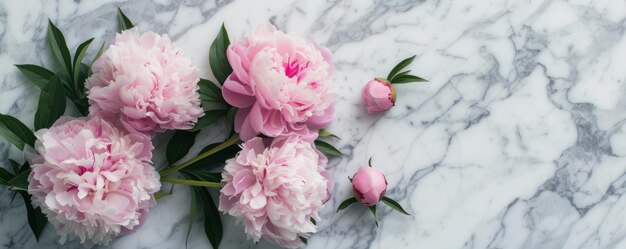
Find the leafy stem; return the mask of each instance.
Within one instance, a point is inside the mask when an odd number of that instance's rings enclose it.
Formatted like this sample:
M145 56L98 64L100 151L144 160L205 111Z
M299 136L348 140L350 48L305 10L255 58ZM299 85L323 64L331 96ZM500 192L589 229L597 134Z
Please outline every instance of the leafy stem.
M201 181L172 178L161 178L161 181L176 184L182 184L194 186L201 186L206 187L219 188L221 187L221 183L219 182Z
M178 165L170 167L164 169L159 172L160 176L163 177L169 175L185 168L191 165L196 162L197 162L222 150L236 143L240 142L239 135L233 135L227 140L215 147L207 151L202 153L197 156Z

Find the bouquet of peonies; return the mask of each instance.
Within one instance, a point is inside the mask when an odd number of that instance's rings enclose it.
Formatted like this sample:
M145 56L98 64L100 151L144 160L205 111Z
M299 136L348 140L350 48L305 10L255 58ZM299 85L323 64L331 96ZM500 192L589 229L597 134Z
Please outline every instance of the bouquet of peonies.
M328 50L312 42L279 31L273 26L261 26L248 36L231 43L224 25L210 46L209 63L216 82L198 78L198 68L166 36L149 32L141 33L119 9L118 14L120 31L110 45L101 45L93 60L86 61L85 56L94 38L80 44L72 57L60 30L49 21L47 42L56 66L54 72L41 66L26 64L16 66L28 79L42 89L34 122L35 132L12 116L0 114L0 135L25 153L26 160L22 163L10 160L14 172L0 167L0 183L21 196L26 204L29 225L37 239L48 222L60 236L60 242L77 239L87 245L107 245L118 236L128 233L142 225L157 200L171 193L160 189L162 184L182 184L191 186L190 225L199 210L204 217L205 234L214 248L218 248L222 235L221 212L231 215L243 224L246 234L256 242L262 237L274 244L291 248L301 247L316 230L316 223L321 219L318 213L331 196L333 184L326 168L329 156L342 156L341 152L320 138L337 137L323 128L332 122L334 95L330 92L334 67ZM396 209L406 213L395 201L383 196L387 183L382 173L372 170L354 176L355 195L341 205L340 210L357 201L371 207L381 200ZM207 145L198 155L181 162L194 144L198 133L219 120L227 126L224 142ZM166 148L167 166L160 167L152 163L152 138L168 130L175 130ZM387 81L380 80L384 89L363 91L364 101L382 103L374 98L389 99ZM213 197L208 188L220 188L219 197ZM74 105L66 115L67 99Z

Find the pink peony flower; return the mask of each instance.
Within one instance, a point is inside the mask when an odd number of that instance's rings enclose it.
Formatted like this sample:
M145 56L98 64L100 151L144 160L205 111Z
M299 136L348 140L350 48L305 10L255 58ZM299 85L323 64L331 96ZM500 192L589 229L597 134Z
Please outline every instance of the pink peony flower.
M353 190L356 198L359 202L365 205L370 206L377 204L382 198L387 188L387 182L385 176L379 171L371 167L363 167L356 173L352 179Z
M126 134L99 117L88 119L61 118L49 129L43 129L36 132L37 141L35 145L38 155L31 161L32 171L29 177L28 191L32 196L33 205L40 207L61 238L61 244L68 239L79 238L82 243L106 245L119 234L137 228L145 218L148 208L156 204L153 194L161 188L158 174L151 165L151 151L153 147L148 136L140 134Z
M221 190L219 210L229 214L243 222L246 234L257 242L262 235L266 240L283 247L294 248L304 245L299 236L306 237L317 230L311 219L320 220L318 212L329 198L332 190L332 183L325 169L327 158L308 143L296 136L275 138L269 146L264 143L263 139L256 137L244 143L241 150L235 158L226 161L225 171L222 173L224 186Z
M384 112L388 110L393 107L396 99L396 92L394 87L389 81L380 78L376 78L368 82L365 86L362 91L362 99L363 103L366 107L369 113L379 113Z
M109 120L119 120L128 131L150 132L154 131L159 132L170 129L190 129L204 112L200 105L197 82L199 81L198 71L190 59L182 55L181 51L172 44L168 37L149 32L139 35L137 29L133 28L117 35L114 42L93 65L93 74L87 81L86 86L89 91L90 114L103 116Z
M222 89L225 100L230 104L239 108L235 120L235 129L245 142L259 134L263 134L270 137L295 134L303 136L309 140L314 140L317 135L314 131L326 126L332 121L333 109L332 104L334 97L329 91L333 70L333 65L328 50L306 40L277 31L274 26L263 26L256 29L251 35L233 43L228 47L227 54L228 59L233 69L233 73L226 79Z

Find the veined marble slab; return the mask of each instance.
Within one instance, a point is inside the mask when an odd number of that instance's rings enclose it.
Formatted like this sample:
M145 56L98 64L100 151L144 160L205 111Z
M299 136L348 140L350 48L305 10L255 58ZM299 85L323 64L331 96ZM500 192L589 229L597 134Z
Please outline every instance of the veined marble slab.
M405 0L323 1L180 1L166 0L119 2L103 1L12 1L0 1L0 112L12 114L32 126L39 90L24 78L13 65L26 63L52 65L45 40L48 17L65 33L71 51L82 41L95 36L95 43L110 42L117 28L116 11L118 5L141 30L168 34L181 49L195 60L203 77L210 77L207 51L222 22L227 26L231 39L237 39L259 25L270 22L284 31L304 36L328 47L333 51L336 70L335 83L338 96L335 121L329 129L343 139L336 144L347 156L331 160L330 165L336 184L334 196L323 211L318 233L310 238L308 248L426 248L430 249L543 248L626 248L626 101L624 97L626 76L626 0L563 0L409 1ZM151 210L146 224L135 232L115 240L109 248L184 248L190 195L185 186L175 186L173 195L159 200L159 205ZM335 213L336 205L351 194L348 178L371 157L375 166L387 175L390 188L387 195L399 201L413 216L406 217L381 206L379 210L380 227L376 228L370 214L365 208L354 206L346 212ZM56 233L49 226L37 244L28 226L22 200L18 197L11 205L11 193L3 188L0 192L0 248L83 248L77 241L59 245ZM368 115L360 103L360 88L371 78L385 75L399 60L414 54L418 56L409 69L431 82L397 86L398 98L395 108L382 115ZM242 227L226 216L225 233L221 248L274 248L268 243L255 244L244 236ZM198 219L192 231L188 248L210 248ZM0 145L0 158L4 163L9 156L20 159L22 155L2 141ZM221 128L206 133L195 148L221 138ZM170 134L165 134L154 139L160 155ZM156 165L163 165L163 157L155 157Z

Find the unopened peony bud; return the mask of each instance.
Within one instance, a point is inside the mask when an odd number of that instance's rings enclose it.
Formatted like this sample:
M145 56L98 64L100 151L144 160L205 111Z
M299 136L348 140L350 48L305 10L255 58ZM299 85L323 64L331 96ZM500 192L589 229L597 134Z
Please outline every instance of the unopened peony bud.
M354 194L357 200L361 203L365 205L370 206L377 204L383 197L387 188L387 182L385 176L378 170L371 167L364 167L357 172L352 179L352 183Z
M396 99L396 92L394 86L388 81L384 79L380 78L375 78L366 84L362 91L362 98L363 102L367 109L368 113L380 113L388 110L393 107Z

